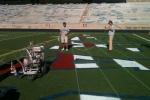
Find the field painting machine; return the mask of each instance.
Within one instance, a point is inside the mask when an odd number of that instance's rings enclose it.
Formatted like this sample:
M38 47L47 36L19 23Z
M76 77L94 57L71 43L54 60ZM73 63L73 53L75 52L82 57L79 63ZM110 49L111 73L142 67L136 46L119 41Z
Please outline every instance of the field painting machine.
M29 80L32 81L34 80L34 75L36 75L38 73L42 73L42 75L46 74L47 70L46 66L46 62L44 60L44 46L35 46L33 45L33 41L29 43L31 44L28 46L30 46L29 50L28 48L25 48L17 52L15 55L16 60L19 62L22 67L23 72L23 76L26 75L27 75ZM23 58L23 62L21 61L20 60L17 56L18 53L22 52L24 51L26 52L26 56L24 57ZM15 68L11 62L11 74L12 72L15 76L17 73L17 72Z

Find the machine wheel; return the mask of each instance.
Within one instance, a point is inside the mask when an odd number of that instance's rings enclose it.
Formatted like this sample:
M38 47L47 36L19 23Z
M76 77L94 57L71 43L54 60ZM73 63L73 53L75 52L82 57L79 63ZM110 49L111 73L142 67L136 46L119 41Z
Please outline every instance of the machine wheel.
M28 77L31 83L32 81L33 83L33 78L34 80L33 75L29 75Z
M41 68L42 74L46 74L47 72L47 67L46 69L47 65L46 67L46 61L43 66Z

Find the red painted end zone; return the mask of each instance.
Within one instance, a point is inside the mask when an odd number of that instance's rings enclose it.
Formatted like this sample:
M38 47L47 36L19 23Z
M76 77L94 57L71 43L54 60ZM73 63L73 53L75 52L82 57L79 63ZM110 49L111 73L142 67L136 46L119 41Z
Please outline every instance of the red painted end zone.
M57 57L61 57L54 63L53 64L51 68L52 69L62 69L75 68L75 65L73 63L74 59L73 55L67 54L58 54L60 53L56 54Z

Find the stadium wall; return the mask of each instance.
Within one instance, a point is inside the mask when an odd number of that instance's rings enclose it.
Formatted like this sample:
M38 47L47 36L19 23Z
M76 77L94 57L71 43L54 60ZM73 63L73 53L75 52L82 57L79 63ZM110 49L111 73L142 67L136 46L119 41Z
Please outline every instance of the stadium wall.
M150 0L126 0L126 2L150 2Z
M92 0L93 3L100 3L104 2L109 3L119 3L126 2L126 0Z
M128 2L150 2L150 0L0 0L0 4L26 4L31 3L29 4L33 4L37 3L35 4L42 3L58 3L56 4L61 3L104 3L102 2L111 3Z
M127 1L125 0L0 0L0 3L3 4L25 4L29 3L33 4L37 3L35 4L42 3L55 3L53 4L57 3L55 4L68 3L104 3L102 2L110 3L125 2Z
M0 0L0 4L23 4L32 3L31 0Z

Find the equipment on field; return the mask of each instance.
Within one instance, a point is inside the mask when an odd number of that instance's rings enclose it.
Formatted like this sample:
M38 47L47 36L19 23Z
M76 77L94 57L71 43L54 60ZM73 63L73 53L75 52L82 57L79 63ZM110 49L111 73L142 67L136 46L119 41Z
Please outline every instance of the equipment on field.
M40 72L40 73L45 74L46 74L46 62L44 60L44 46L35 46L34 47L33 42L34 41L30 42L30 48L28 49L26 48L19 51L15 54L15 57L17 61L21 64L23 72L24 75L28 75L28 79L31 81L33 81L34 77L34 75ZM23 62L21 62L17 56L18 52L19 53L24 51L26 51L27 54L26 55L23 60ZM10 72L15 74L15 71L13 71L14 69L13 65L11 65L12 67L11 66L12 70L12 71Z
M11 69L10 67L11 73L12 73L16 76L17 76L17 72L15 67L14 66L12 61L11 64Z

